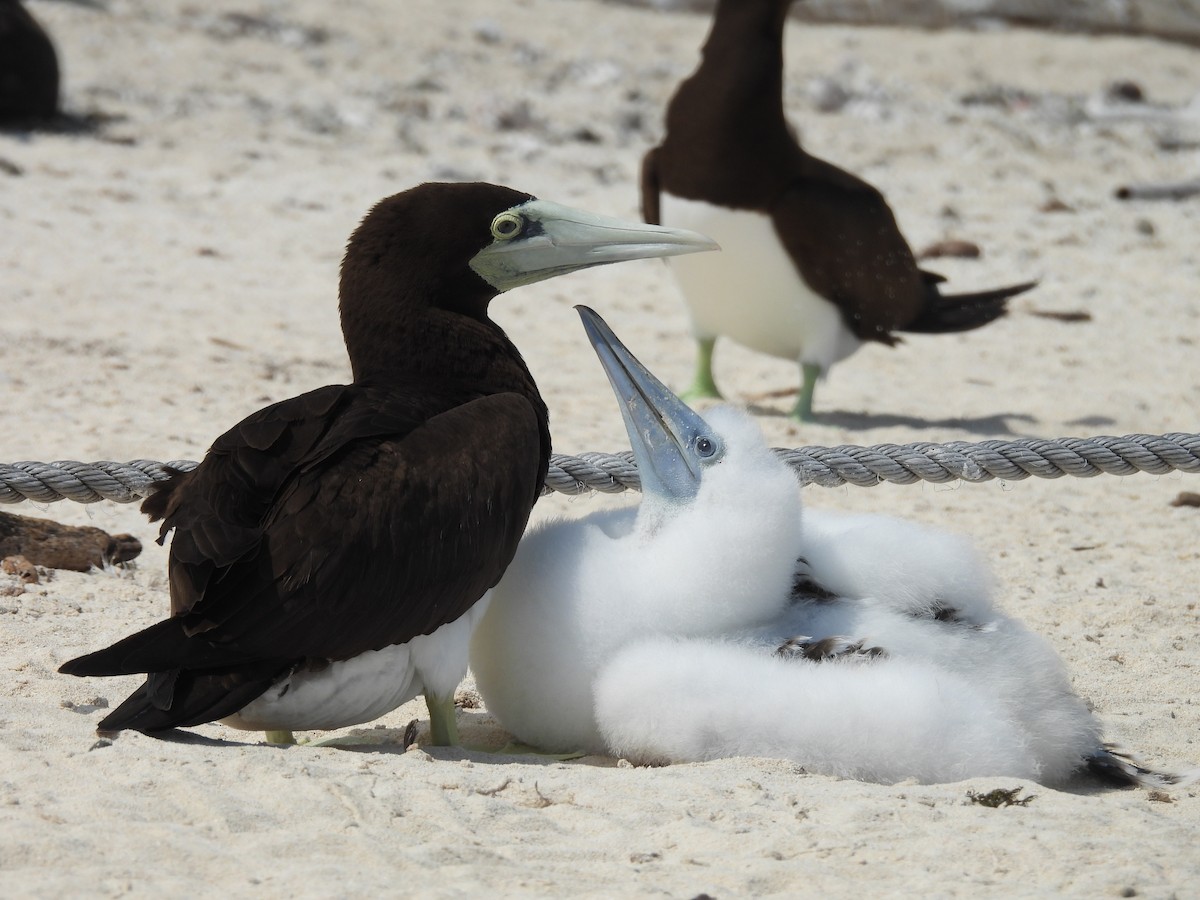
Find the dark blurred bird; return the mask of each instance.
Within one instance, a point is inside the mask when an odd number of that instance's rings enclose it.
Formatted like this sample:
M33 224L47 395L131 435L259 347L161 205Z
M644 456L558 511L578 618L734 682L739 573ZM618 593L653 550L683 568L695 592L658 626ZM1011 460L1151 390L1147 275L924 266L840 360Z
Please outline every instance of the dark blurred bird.
M816 380L867 340L894 345L897 331L937 333L973 330L1004 314L1007 298L1033 287L1031 282L971 294L941 295L943 277L920 270L881 192L859 178L805 152L788 126L783 105L783 28L792 0L719 0L699 67L681 84L667 106L665 137L643 160L642 203L645 221L694 228L712 236L723 247L720 256L672 265L688 307L699 353L695 381L685 398L720 397L711 373L715 340L723 335L755 350L798 362L802 386L792 415L809 420Z
M0 125L53 118L58 110L59 72L55 49L47 33L18 0L0 0Z
M489 302L504 290L599 264L713 248L699 235L591 215L489 184L426 184L380 201L352 235L343 260L340 287L341 325L354 376L351 384L324 387L257 411L220 437L194 472L175 474L141 507L173 537L170 554L171 617L109 647L66 663L59 671L81 677L149 673L145 683L99 724L100 730L156 731L218 720L288 742L293 729L332 729L369 721L424 692L435 743L456 743L453 691L466 672L470 632L486 604L480 602L511 560L547 471L550 451L547 409L517 349L488 315Z

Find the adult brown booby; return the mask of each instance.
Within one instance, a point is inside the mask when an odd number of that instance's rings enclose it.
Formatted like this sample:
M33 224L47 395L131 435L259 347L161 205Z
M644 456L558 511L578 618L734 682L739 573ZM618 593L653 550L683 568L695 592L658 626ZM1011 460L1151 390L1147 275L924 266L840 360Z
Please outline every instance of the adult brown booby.
M1033 286L1032 282L976 293L946 296L939 291L940 276L920 270L882 194L859 178L805 152L789 128L783 106L783 42L785 19L793 0L719 0L698 68L681 84L667 106L665 137L643 160L641 194L645 221L694 228L712 236L723 247L720 256L671 266L688 306L699 353L695 381L685 398L720 397L711 372L716 337L724 335L754 350L797 361L803 372L794 417L810 419L816 380L865 341L896 344L896 331L939 333L975 329L1004 314L1006 299Z
M466 672L470 632L487 603L481 601L512 559L547 470L550 450L547 409L519 352L487 314L489 301L506 289L599 264L713 249L712 241L689 232L628 223L563 207L504 187L485 184L426 184L379 202L349 240L341 271L340 312L353 383L324 387L257 411L220 437L194 472L174 474L141 508L174 536L170 553L171 617L102 650L70 661L59 670L80 677L148 673L145 683L100 723L99 729L152 732L218 720L288 742L291 730L332 729L372 720L423 692L428 702L434 743L455 743L453 692Z
M54 47L49 37L33 16L16 0L0 0L0 124L51 118L57 112L59 88L59 69Z

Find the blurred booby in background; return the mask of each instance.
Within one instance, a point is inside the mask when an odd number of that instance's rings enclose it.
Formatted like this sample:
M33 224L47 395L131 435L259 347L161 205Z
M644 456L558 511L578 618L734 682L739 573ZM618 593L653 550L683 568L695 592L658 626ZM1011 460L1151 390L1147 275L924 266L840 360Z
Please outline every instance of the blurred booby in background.
M0 0L0 127L11 125L23 126L34 122L53 118L58 111L59 89L59 66L53 43L43 28L18 0Z
M784 25L792 0L719 0L699 67L679 86L666 109L664 138L643 159L641 194L644 220L701 230L722 244L722 255L671 265L688 308L699 351L695 379L684 398L720 397L711 371L715 341L723 336L758 351L798 362L802 383L792 416L810 420L816 380L868 340L894 346L898 331L929 333L959 332L980 327L1003 315L1008 298L1034 286L1029 282L970 294L942 295L942 277L920 269L882 193L861 179L805 152L788 126L783 107Z

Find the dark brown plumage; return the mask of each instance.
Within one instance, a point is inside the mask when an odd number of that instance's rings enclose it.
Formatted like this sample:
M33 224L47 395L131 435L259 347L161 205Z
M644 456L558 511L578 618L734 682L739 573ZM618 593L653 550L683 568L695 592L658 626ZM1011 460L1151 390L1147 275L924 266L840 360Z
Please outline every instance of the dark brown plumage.
M19 124L53 117L58 110L59 74L57 58L53 44L46 32L18 0L0 0L0 124Z
M160 540L174 530L170 559L171 617L100 651L69 661L59 671L75 675L149 674L144 685L100 723L100 729L154 731L232 717L231 725L280 732L341 727L374 719L423 691L429 704L434 742L455 743L452 692L466 671L472 609L510 564L546 474L551 449L547 409L518 351L487 314L489 302L503 290L595 265L711 249L712 241L695 234L607 219L489 184L427 184L379 202L351 237L342 265L339 309L354 382L313 391L257 411L220 437L193 473L177 473L143 504L143 511L162 524Z
M176 475L142 505L153 520L162 519L162 537L174 529L169 568L173 616L102 651L70 661L60 671L76 675L151 673L141 689L99 724L101 729L150 731L217 720L239 709L300 664L345 659L428 633L464 614L501 575L515 551L547 469L550 451L547 410L516 348L486 314L488 301L499 292L467 267L472 256L493 241L488 227L494 215L531 197L491 185L425 185L378 203L351 238L341 270L341 314L354 383L325 387L257 411L220 437L194 472Z
M1027 283L971 294L945 296L940 293L941 276L921 270L881 192L856 176L806 153L787 124L783 100L783 29L792 0L719 0L699 67L678 88L666 109L664 139L643 160L641 194L645 221L662 222L662 194L767 216L779 241L810 290L836 306L847 329L859 340L895 344L897 331L946 332L977 328L1003 315L1008 298L1033 286ZM730 242L713 225L709 227L726 252L721 259L704 260L707 265L735 264ZM697 319L697 337L715 339ZM697 389L707 374L699 371ZM731 296L727 302L736 307L739 299Z

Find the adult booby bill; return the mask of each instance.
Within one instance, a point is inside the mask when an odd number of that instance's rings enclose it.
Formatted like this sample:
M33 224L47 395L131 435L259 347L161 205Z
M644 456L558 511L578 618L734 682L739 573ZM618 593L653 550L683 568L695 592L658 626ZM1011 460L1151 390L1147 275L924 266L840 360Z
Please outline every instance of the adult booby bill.
M81 677L148 673L145 683L99 724L100 729L150 732L220 720L234 727L272 732L338 728L371 720L424 692L435 743L456 742L452 692L466 671L469 634L485 605L481 601L513 556L548 467L550 444L546 407L518 351L487 314L489 302L501 291L598 264L713 249L712 241L687 232L627 223L574 210L504 187L485 184L426 184L379 202L349 240L341 271L340 312L353 383L324 387L257 411L220 437L193 473L177 473L144 503L143 510L174 534L170 555L171 617L102 650L65 663L59 671Z
M789 128L783 106L783 42L785 18L793 0L719 0L700 66L681 84L667 106L663 143L648 152L643 160L641 195L645 221L695 228L713 236L723 246L721 257L671 266L689 309L699 353L695 379L685 398L720 397L711 372L715 340L723 335L757 351L796 361L801 367L801 388L792 416L811 419L814 384L830 367L869 340L894 346L897 331L939 333L975 329L1003 315L1007 299L1033 286L1032 282L976 293L946 296L940 293L941 276L920 270L881 192L859 178L805 152Z
M527 534L473 637L470 661L487 708L520 740L551 751L607 752L643 762L694 761L730 756L788 757L812 772L877 781L942 782L1000 774L1058 784L1084 769L1110 779L1158 786L1192 779L1153 772L1102 745L1099 722L1072 689L1064 668L1049 644L992 605L988 572L968 542L900 519L802 512L795 476L770 450L750 417L724 406L698 417L644 369L595 314L581 308L587 330L619 399L642 479L642 505L548 524Z

